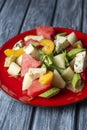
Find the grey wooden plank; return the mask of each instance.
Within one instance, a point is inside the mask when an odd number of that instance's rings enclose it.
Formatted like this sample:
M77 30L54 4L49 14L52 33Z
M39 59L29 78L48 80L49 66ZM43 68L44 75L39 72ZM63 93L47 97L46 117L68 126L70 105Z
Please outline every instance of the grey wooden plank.
M66 0L64 3L64 0L60 1L62 0L58 0L58 4L57 8L58 8L56 11L56 17L58 18L54 19L54 25L58 27L63 27L70 28L78 30L80 30L81 21L82 13L82 9L81 11L82 5L82 0L78 0L74 1L76 0L69 1L71 0Z
M29 9L27 14L26 19L23 25L22 31L32 29L36 27L34 26L43 25L49 25L52 19L52 15L55 7L55 1L57 0L49 0L51 1L45 0L32 0L31 5Z
M19 32L19 28L21 27L21 23L25 15L26 11L27 8L30 1L31 0L26 1L28 0L14 0L16 1L12 0L7 0L4 7L3 8L3 9L0 14L0 45L2 44L9 39L14 36Z
M32 107L26 104L22 103L19 102L14 100L15 99L10 99L12 98L8 97L8 95L4 94L4 91L1 96L0 94L0 99L2 95L2 99L0 101L0 130L25 130L23 129L28 130L28 126L32 116Z
M35 113L35 115L33 119L32 130L37 130L35 129L40 130L75 130L76 122L75 124L76 118L76 105L71 105L69 106L63 107L57 108L59 107L53 108L43 108L37 107ZM82 0L76 0L78 1L72 0L74 1L66 0L66 3L65 0L58 0L56 4L56 9L54 18L52 24L53 22L53 26L55 26L66 27L80 30L81 21L82 13L82 5L81 7ZM78 13L79 10L79 15Z
M86 130L87 128L87 113L86 115L87 111L87 99L83 100L80 104L78 104L77 108L78 106L78 111L77 122L78 122L77 126L77 130ZM87 34L87 25L86 27L87 21L87 5L86 7L87 3L87 0L84 0L83 3L83 7L82 5L83 9L83 13L82 18L83 18L82 21L82 31Z
M21 130L28 129L28 126L31 121L32 114L33 108L33 107L24 104L16 101L11 98L4 93L5 92L0 91L0 130ZM26 11L29 5L30 1L24 0L7 0L7 1L1 12L0 17L0 45L4 43L7 40L18 33L25 16Z
M7 0L0 0L0 12L3 7L6 1Z

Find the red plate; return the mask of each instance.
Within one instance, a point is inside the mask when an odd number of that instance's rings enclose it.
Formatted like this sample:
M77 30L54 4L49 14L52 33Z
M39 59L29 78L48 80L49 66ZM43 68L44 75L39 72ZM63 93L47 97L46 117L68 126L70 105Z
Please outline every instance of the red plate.
M21 86L22 88L22 80L21 78L17 78L11 77L8 75L7 70L8 69L4 68L4 63L5 57L4 53L3 53L5 49L10 48L12 48L15 43L19 40L23 40L25 36L30 35L36 34L36 31L34 30L30 30L32 31L28 31L16 36L8 41L1 47L0 54L0 85L2 90L3 90L9 95L15 99L21 101L25 103L31 104L37 106L62 106L68 104L74 103L81 100L86 98L87 96L87 82L85 85L83 91L78 93L74 93L68 90L64 89L57 95L51 98L47 99L38 97L31 101L29 101L28 95L22 91ZM67 32L68 35L71 32L75 32L79 40L81 40L83 44L87 47L87 35L78 31L73 30L64 28L54 28L55 30L55 32L59 33L63 32Z

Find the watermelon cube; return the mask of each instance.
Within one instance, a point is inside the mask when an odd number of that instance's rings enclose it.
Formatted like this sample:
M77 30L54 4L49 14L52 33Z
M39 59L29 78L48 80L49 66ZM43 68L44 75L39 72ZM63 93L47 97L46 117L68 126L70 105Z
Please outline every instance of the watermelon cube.
M51 39L52 36L54 36L54 31L53 27L49 26L38 26L37 25L36 30L37 35L43 35L45 37L43 38L50 39Z
M28 73L29 68L36 68L40 67L42 63L40 63L42 62L37 60L31 56L27 54L23 54L22 57L21 71L21 76L24 76L27 71Z

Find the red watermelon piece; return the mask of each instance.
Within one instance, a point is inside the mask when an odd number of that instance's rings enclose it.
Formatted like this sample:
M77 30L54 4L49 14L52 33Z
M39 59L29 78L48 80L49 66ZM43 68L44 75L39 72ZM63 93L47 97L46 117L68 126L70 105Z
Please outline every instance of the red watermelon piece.
M34 44L35 43L39 49L40 48L41 48L40 42L36 40L30 39L26 41L25 40L25 44L24 42L25 46L28 46L30 44Z
M38 80L34 80L32 84L29 88L27 92L27 93L30 98L31 99L36 97L42 93L50 89L51 87L51 85L50 84L46 85L40 84L39 80L37 79Z
M49 26L38 26L37 25L36 30L37 35L43 35L45 37L43 38L50 39L51 39L52 36L54 36L54 31L53 27Z
M21 73L21 76L24 76L27 71L28 73L29 68L39 68L37 67L41 66L42 62L41 64L41 61L38 61L34 58L27 54L23 54L22 59Z

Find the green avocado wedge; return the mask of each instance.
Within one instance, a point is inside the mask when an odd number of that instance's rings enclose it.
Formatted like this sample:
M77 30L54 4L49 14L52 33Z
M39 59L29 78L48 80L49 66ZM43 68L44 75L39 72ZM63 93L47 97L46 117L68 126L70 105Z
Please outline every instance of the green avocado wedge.
M76 48L74 49L73 49L67 53L67 57L70 59L72 59L76 54L80 52L85 51L85 49L83 48Z
M49 98L59 93L60 91L60 89L56 87L51 88L50 90L48 90L45 92L39 95L39 97L45 98Z

